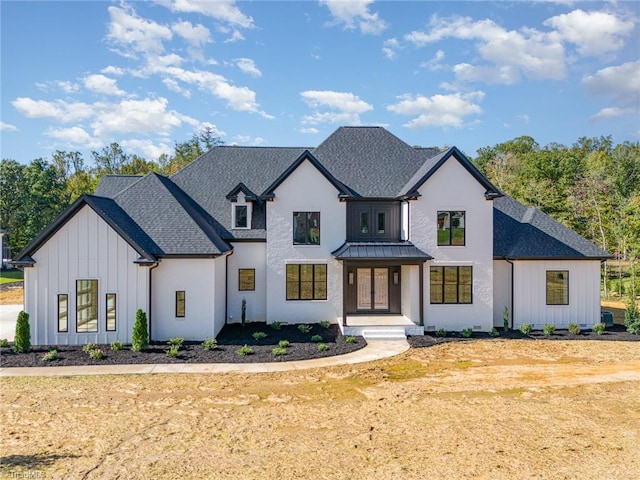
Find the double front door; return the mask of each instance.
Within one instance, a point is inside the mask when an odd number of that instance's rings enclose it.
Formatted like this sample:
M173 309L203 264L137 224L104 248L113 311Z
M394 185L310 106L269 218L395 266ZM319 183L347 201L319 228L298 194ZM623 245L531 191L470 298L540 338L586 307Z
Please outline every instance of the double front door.
M347 304L348 313L362 313L366 314L385 313L400 313L400 267L388 267L348 267Z

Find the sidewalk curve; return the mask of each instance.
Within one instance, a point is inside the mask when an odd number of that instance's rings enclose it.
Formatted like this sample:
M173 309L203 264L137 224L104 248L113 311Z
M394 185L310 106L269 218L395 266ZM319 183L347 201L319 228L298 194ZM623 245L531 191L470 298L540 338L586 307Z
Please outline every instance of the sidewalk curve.
M404 352L410 348L407 340L374 340L368 342L364 348L344 355L305 360L285 362L235 364L227 363L203 364L194 363L172 364L100 365L80 366L40 367L18 367L0 368L0 377L33 376L74 376L97 375L136 374L182 373L223 373L234 372L257 373L276 372L335 366L368 362L394 356Z

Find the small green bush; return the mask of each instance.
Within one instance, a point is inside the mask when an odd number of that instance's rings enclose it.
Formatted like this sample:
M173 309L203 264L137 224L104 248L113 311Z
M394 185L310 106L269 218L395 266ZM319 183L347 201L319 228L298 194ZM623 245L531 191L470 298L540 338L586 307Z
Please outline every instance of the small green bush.
M578 323L570 322L568 326L568 332L574 335L578 335L581 333L581 329L579 324Z
M319 322L319 324L322 328L327 329L331 326L331 322L324 320L326 321L323 321Z
M100 360L104 358L104 353L101 349L97 348L94 349L89 351L89 356L91 359Z
M322 342L322 340L323 340L321 335L313 335L310 340L315 343Z
M147 348L149 344L148 329L147 317L145 312L141 309L138 309L136 313L136 318L133 329L132 336L132 345L131 349L134 351L141 351Z
M355 344L356 342L356 337L354 336L347 336L345 339L345 343L351 344Z
M247 304L246 299L242 299L241 306L241 321L242 327L244 327L246 322L246 306Z
M273 330L277 330L277 331L281 330L282 326L281 322L275 321L276 322L272 322L270 325Z
M490 336L494 337L498 337L500 334L498 330L494 327L494 329L493 327L490 333Z
M267 337L268 336L265 332L259 331L258 332L254 332L252 335L253 339L257 341L261 340Z
M4 338L1 338L3 339L0 339L0 347L9 347L9 343L8 339Z
M178 344L172 344L166 351L166 355L171 358L175 358L177 357L179 353L180 345Z
M543 333L548 336L553 335L555 332L555 325L550 323L545 323L543 326Z
M86 344L82 347L82 351L86 353L90 353L95 350L98 349L98 345L94 343L90 343Z
M204 350L214 350L218 348L217 340L214 338L210 339L208 339L202 342L202 346Z
M58 359L58 353L56 349L52 349L47 352L41 357L41 361L50 361Z
M596 324L593 327L593 332L597 334L597 335L601 335L604 333L606 326L604 323L601 322Z
M184 339L185 338L179 337L174 337L169 339L168 338L167 344L172 347L176 346L179 348L178 349L183 345Z
M472 329L468 329L470 328L466 329L462 329L460 333L462 337L467 338L471 337L472 335Z
M446 329L441 328L436 331L436 336L439 337L446 337L447 333Z
M278 346L281 348L285 348L290 346L290 342L288 340L284 339L279 341Z
M319 343L317 347L318 351L327 351L329 348L329 346L323 343Z
M634 297L631 296L628 302L626 307L624 319L624 323L627 328L627 331L632 334L640 334L640 311Z
M279 356L286 355L287 353L287 349L283 347L274 347L272 350L272 354L275 356Z
M15 352L24 353L31 351L30 329L29 320L29 314L23 311L18 314L16 325L14 344L13 348Z
M307 324L301 324L297 327L300 332L304 334L311 332L312 328L312 326Z
M240 347L240 349L236 352L239 354L243 356L250 355L254 353L252 349L245 344L244 346Z
M503 312L503 329L505 332L509 331L509 310L507 306L505 306Z
M115 341L110 344L110 349L113 351L118 351L123 349L124 347L124 346L123 342L117 341Z
M520 327L520 332L525 335L530 335L532 331L532 324L528 323L522 323Z

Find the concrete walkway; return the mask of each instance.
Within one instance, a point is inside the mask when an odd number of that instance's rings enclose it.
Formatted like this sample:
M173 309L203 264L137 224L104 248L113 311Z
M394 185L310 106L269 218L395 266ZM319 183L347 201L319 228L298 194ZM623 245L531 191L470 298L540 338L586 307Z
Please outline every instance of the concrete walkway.
M22 367L0 368L0 377L31 376L74 376L97 375L134 374L185 373L224 373L233 372L256 373L276 372L354 364L377 360L394 356L404 352L410 348L407 340L374 340L368 342L365 347L357 351L344 355L299 361L264 363L230 364L199 364L195 363L175 364L105 365L78 366L42 367Z
M18 314L24 307L21 305L0 305L0 338L7 338L10 342L14 340L16 323Z

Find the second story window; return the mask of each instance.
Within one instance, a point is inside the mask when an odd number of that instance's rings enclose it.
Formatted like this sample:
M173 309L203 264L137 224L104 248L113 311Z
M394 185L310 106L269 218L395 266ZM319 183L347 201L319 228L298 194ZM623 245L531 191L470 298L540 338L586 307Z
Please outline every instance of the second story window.
M232 224L234 229L249 229L251 221L251 204L234 204L232 207Z
M438 211L437 216L437 244L440 246L445 246L449 245L456 246L465 246L465 211Z
M293 243L296 245L320 245L320 212L293 212Z

